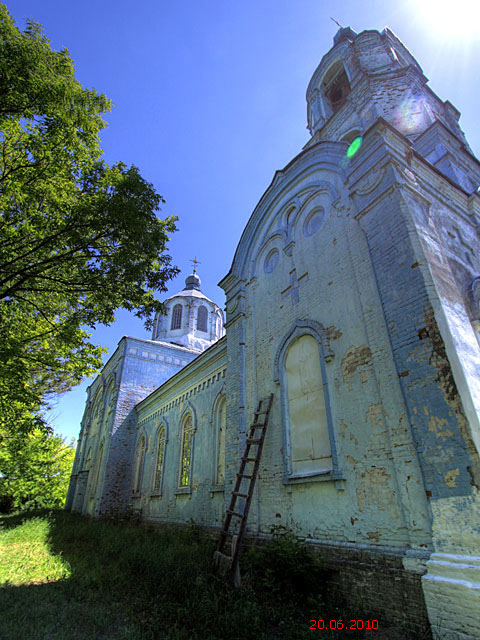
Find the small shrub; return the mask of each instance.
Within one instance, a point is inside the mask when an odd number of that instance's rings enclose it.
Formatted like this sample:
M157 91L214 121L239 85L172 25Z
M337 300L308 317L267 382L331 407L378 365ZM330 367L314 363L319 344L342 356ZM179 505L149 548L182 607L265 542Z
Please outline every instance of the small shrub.
M299 537L281 525L271 528L272 539L271 543L252 546L244 555L243 564L249 575L249 581L254 589L259 589L279 601L286 600L309 600L319 606L321 599L321 595L327 574L320 559L302 541Z

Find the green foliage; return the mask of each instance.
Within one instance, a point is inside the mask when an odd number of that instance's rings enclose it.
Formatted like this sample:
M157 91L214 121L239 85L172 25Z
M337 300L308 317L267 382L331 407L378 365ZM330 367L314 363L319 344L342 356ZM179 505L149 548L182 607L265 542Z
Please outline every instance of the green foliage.
M304 544L300 538L283 526L272 526L271 531L273 538L270 544L252 545L244 555L244 564L250 575L250 583L254 589L267 594L277 601L297 601L308 600L311 604L321 605L323 590L327 575L321 561L309 547Z
M110 167L103 161L98 132L107 125L101 116L110 109L110 101L103 95L85 88L75 79L73 63L67 50L53 51L40 26L30 21L23 33L16 27L5 6L0 4L0 239L0 429L30 430L48 394L67 390L100 367L102 349L91 344L87 328L99 323L110 324L119 306L133 311L149 325L152 312L162 308L153 293L166 291L165 282L178 272L165 250L170 235L175 229L175 218L162 220L157 217L162 198L135 168L119 163Z
M0 436L0 511L2 503L5 511L12 509L27 509L63 506L66 496L75 454L75 449L60 437L37 428L26 434L17 434L6 436Z

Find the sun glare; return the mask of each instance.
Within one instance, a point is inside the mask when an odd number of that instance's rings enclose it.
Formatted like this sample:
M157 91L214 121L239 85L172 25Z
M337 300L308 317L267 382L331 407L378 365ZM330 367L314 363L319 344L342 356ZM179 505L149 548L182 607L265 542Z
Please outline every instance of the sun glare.
M480 0L457 0L453 3L449 0L410 0L410 9L412 13L412 17L416 17L416 21L433 29L433 35L444 38L446 40L461 39L470 41L479 38L480 6Z

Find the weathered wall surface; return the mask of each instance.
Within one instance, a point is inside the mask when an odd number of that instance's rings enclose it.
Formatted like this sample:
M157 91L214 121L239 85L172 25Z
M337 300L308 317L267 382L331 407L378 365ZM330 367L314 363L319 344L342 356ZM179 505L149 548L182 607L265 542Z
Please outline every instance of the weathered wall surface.
M364 166L353 171L351 181L360 221L366 235L389 333L395 362L430 506L433 552L422 581L434 637L475 638L480 635L477 612L480 608L479 572L480 532L478 528L479 496L478 418L479 414L478 383L480 376L480 352L473 325L477 312L472 307L471 286L480 269L476 214L472 207L472 197L436 171L419 156L412 156L407 144L386 128L381 142L391 159L387 165L380 160L380 143L371 138L364 151L377 158L374 174L369 178ZM362 192L362 180L378 184L369 201Z
M247 415L251 414L258 398L275 391L275 399L262 460L257 502L250 519L250 529L266 532L274 524L282 524L304 535L320 539L427 548L431 542L428 505L407 419L367 245L359 225L353 218L339 175L329 168L338 167L345 151L344 146L321 143L315 148L311 148L276 181L258 219L254 243L246 249L244 278L245 318L240 310L241 300L233 310L232 294L228 296L227 314L228 349L235 353L230 362L238 361L243 346L240 330L237 347L229 327L245 325L245 374L243 378L232 369L231 377L237 381L236 398L246 397ZM282 409L282 381L276 356L283 341L294 326L320 324L325 332L324 380L332 431L332 442L337 454L337 473L290 479L285 472L285 413ZM320 228L311 235L308 227L309 215L319 208L324 212ZM278 261L273 271L265 270L265 260L272 251L278 251ZM228 433L229 445L234 448L236 435ZM236 410L229 398L228 402L231 413Z
M199 524L220 527L224 511L224 485L217 483L218 433L216 410L220 398L225 395L226 351L226 340L221 340L202 354L193 362L136 407L136 441L145 436L147 444L141 486L131 499L132 507L144 520L166 522L187 522L192 519ZM191 479L188 487L180 487L179 473L182 439L182 422L187 414L192 416L194 433L192 442ZM157 460L158 434L163 427L167 433L163 459L162 477L158 488L154 487Z
M102 374L98 376L87 390L87 400L82 420L80 432L69 490L69 500L66 507L78 512L92 515L95 511L95 505L98 493L98 485L97 478L104 474L106 455L99 460L100 447L104 444L113 421L118 390L123 354L122 340L116 350L103 369Z
M243 266L222 281L227 293L227 360L228 412L237 419L238 431L229 423L227 450L232 471L244 430L258 399L274 391L275 397L261 463L255 499L250 512L249 533L267 535L273 525L282 525L316 542L333 573L332 587L338 595L371 607L395 622L407 622L421 634L427 620L420 579L432 546L429 503L395 363L387 326L366 236L355 216L356 210L346 192L340 170L347 145L321 143L308 149L277 176L254 213L236 255ZM330 473L295 478L288 473L287 416L282 375L282 344L304 331L319 331L334 467ZM391 598L380 600L389 582ZM311 224L316 212L320 212L321 221ZM413 604L405 610L405 597Z
M103 515L124 510L128 503L130 492L131 469L136 431L131 411L138 402L198 355L194 352L172 345L146 340L124 337L100 375L92 384L88 391L88 399L84 415L71 482L69 508L93 515ZM77 475L83 473L81 482L77 485Z
M198 355L186 349L172 345L150 341L139 341L128 338L125 347L125 355L116 412L115 421L113 425L108 463L100 508L100 513L119 512L125 509L129 501L131 486L131 478L136 430L135 418L132 414L133 407L161 384L180 370Z

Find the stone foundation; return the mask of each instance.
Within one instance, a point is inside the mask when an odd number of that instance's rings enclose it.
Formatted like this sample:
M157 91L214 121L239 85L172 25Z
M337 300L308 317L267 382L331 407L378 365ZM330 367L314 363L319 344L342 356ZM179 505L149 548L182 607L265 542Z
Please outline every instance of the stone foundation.
M480 557L439 553L433 553L427 564L428 572L422 579L427 607L432 629L433 639L438 640L478 640L480 636Z
M335 603L340 609L339 616L344 620L366 618L379 620L379 630L396 629L403 631L411 638L422 640L428 640L432 638L422 585L422 576L425 572L429 552L391 547L376 547L359 544L326 543L319 541L308 541L323 561L328 581L325 592L329 603ZM259 539L250 538L247 544L257 544ZM265 538L261 538L262 543L269 543Z

